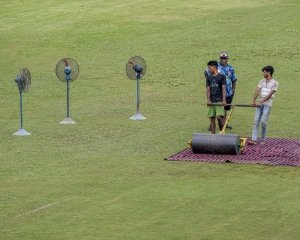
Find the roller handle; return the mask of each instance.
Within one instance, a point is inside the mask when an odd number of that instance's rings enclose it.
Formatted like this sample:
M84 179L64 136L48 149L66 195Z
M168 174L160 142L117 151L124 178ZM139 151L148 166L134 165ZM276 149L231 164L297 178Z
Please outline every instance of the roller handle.
M228 104L225 106L231 106L236 107L234 106L245 107L251 107L251 105L249 104ZM214 103L211 105L216 106L222 106L222 104L218 104ZM257 107L256 103L254 106L255 107Z

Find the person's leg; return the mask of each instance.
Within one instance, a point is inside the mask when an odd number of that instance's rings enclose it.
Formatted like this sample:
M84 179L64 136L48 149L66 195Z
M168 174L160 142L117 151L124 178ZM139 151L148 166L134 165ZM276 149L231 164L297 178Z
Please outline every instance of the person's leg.
M222 130L224 125L223 121L224 117L224 110L223 106L216 106L216 113L218 124L218 126L220 131Z
M222 117L223 126L225 124L227 117L227 111L225 106L224 109L224 117Z
M211 125L211 130L212 134L215 134L216 125L215 122L215 117L211 117L210 120L211 120L210 127Z
M263 109L261 119L262 130L261 135L261 139L262 143L264 143L266 138L267 123L268 119L271 109L271 107L266 105L262 105Z
M210 118L210 125L212 133L215 133L215 123L216 111L215 106L208 106L207 108L208 110L207 117Z
M224 111L223 124L225 124L227 117L227 112L230 110L231 106L225 106L224 109ZM226 102L227 104L231 104L232 102L233 96L228 96L230 97L226 97ZM226 128L227 130L231 130L232 128L231 126L227 125Z
M257 106L255 114L253 127L252 134L252 140L248 143L252 144L256 144L257 137L258 133L258 129L263 110L263 108L258 108Z
M223 117L221 116L217 116L217 119L220 132L222 130L224 125L223 121Z

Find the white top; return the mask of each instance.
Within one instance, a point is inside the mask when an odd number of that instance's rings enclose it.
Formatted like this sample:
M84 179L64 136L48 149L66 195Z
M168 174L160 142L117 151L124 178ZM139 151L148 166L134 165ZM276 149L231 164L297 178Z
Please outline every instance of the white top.
M260 96L259 102L260 101L269 94L271 90L274 90L276 92L278 88L278 82L273 79L272 79L268 81L266 79L262 79L259 83L257 87L261 89ZM272 106L272 102L275 95L275 93L273 93L271 97L262 104L264 104L270 106Z

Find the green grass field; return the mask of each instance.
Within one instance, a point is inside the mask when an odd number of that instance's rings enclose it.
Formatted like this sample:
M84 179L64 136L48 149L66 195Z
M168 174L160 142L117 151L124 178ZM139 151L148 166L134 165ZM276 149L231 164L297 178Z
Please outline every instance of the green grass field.
M272 64L275 69L274 77L279 83L268 125L268 138L299 138L298 115L299 86L297 80L300 71L299 0L226 0L154 1L54 0L42 1L0 0L0 96L0 239L228 239L299 239L300 203L300 169L296 167L271 167L267 166L207 163L169 162L163 159L183 150L195 132L207 132L206 104L204 70L209 60L217 60L220 51L227 51L238 78L234 103L250 103L257 85L262 76L261 68ZM77 125L59 125L66 116L66 87L55 75L55 64L63 57L73 58L80 64L80 75L71 85L71 117ZM147 72L141 83L141 113L148 120L132 121L128 118L135 114L135 81L129 80L125 72L126 61L137 54L147 61ZM11 135L20 128L19 109L19 94L14 79L23 66L31 71L32 85L28 93L23 95L24 128L33 135L24 138ZM235 108L230 123L234 129L229 133L237 133L241 136L251 136L254 108Z

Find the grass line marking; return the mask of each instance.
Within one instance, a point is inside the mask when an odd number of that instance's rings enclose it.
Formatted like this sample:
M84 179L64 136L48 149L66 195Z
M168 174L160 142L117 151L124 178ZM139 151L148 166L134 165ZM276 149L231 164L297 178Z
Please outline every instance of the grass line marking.
M52 206L66 201L71 200L76 198L77 197L73 197L71 198L63 199L63 200L52 203L46 205L30 211L17 216L17 217L21 217L27 215L38 212L39 211Z

